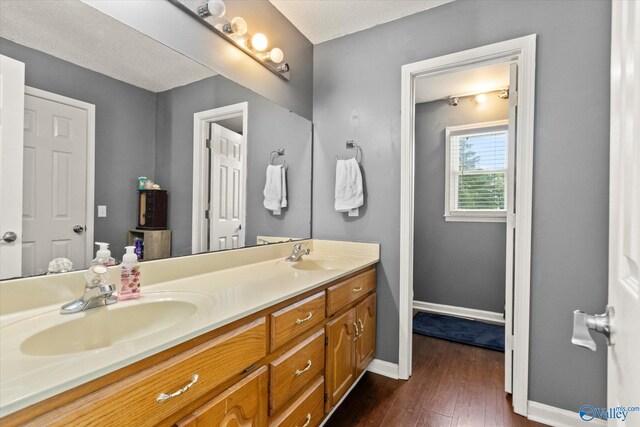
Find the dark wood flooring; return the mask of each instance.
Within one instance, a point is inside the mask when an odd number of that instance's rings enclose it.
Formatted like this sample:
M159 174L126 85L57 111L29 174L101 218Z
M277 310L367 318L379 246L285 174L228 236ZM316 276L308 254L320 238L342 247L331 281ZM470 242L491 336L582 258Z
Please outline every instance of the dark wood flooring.
M326 427L382 426L386 427L425 426L451 427L456 426L491 427L514 426L543 426L513 413L510 398L503 390L504 376L504 353L413 334L413 373L409 381L398 381L368 372L327 422Z

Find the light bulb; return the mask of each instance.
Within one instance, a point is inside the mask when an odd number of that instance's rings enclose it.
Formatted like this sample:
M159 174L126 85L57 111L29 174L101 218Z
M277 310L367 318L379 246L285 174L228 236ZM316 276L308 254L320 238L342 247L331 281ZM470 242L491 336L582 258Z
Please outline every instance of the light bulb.
M246 22L243 18L239 17L234 17L231 21L223 26L223 31L228 34L231 34L235 36L243 36L247 31L248 27Z
M198 7L197 11L198 15L204 18L211 16L218 18L224 17L226 10L226 6L222 0L209 0L208 2Z
M273 48L269 53L268 58L269 56L270 61L277 64L283 61L284 57L284 54L282 50L278 48Z
M251 44L254 49L259 52L263 51L267 48L268 44L268 40L267 38L264 34L260 33L256 33L252 38L251 40Z
M475 96L475 101L479 104L483 104L485 103L487 99L486 94L482 93Z

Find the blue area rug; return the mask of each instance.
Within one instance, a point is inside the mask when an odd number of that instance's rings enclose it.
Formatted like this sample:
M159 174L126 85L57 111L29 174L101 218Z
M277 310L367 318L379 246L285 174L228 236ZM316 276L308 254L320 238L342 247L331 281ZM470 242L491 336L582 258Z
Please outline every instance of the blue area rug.
M456 342L504 352L504 326L449 316L422 312L418 312L413 319L413 332L420 334L434 337Z

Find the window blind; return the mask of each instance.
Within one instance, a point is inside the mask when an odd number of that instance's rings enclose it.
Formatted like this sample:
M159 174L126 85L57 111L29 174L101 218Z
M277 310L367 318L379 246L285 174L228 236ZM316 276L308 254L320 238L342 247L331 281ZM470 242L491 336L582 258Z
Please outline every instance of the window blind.
M451 151L451 169L454 194L452 210L499 211L506 209L506 202L507 136L507 131L494 131L494 132L459 135L452 138Z

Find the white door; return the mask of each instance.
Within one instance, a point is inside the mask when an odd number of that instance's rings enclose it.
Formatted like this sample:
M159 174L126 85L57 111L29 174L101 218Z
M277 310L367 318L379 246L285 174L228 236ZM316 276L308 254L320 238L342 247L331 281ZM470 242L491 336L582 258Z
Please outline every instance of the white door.
M243 226L245 215L244 188L244 172L243 167L246 151L245 138L241 135L219 125L211 123L210 178L209 240L209 250L213 251L243 247L245 243L245 230Z
M614 1L612 19L611 109L610 202L609 279L609 304L613 309L611 332L614 344L608 348L608 407L640 406L640 369L638 365L640 358L640 3ZM609 426L640 426L640 412L629 412L627 420L609 418Z
M86 110L41 97L28 94L25 96L24 123L24 148L23 201L22 205L23 217L22 270L23 275L46 273L49 260L59 257L69 258L73 263L75 268L84 268L86 246L84 233L86 222L86 207L87 133L88 119Z
M0 279L15 277L21 276L22 211L22 161L24 102L24 64L10 58L0 55Z
M517 63L510 63L509 91L508 132L507 165L507 194L506 250L505 298L505 389L506 393L512 393L513 353L513 330L514 283L515 243L515 178L516 146L517 124L518 76Z

